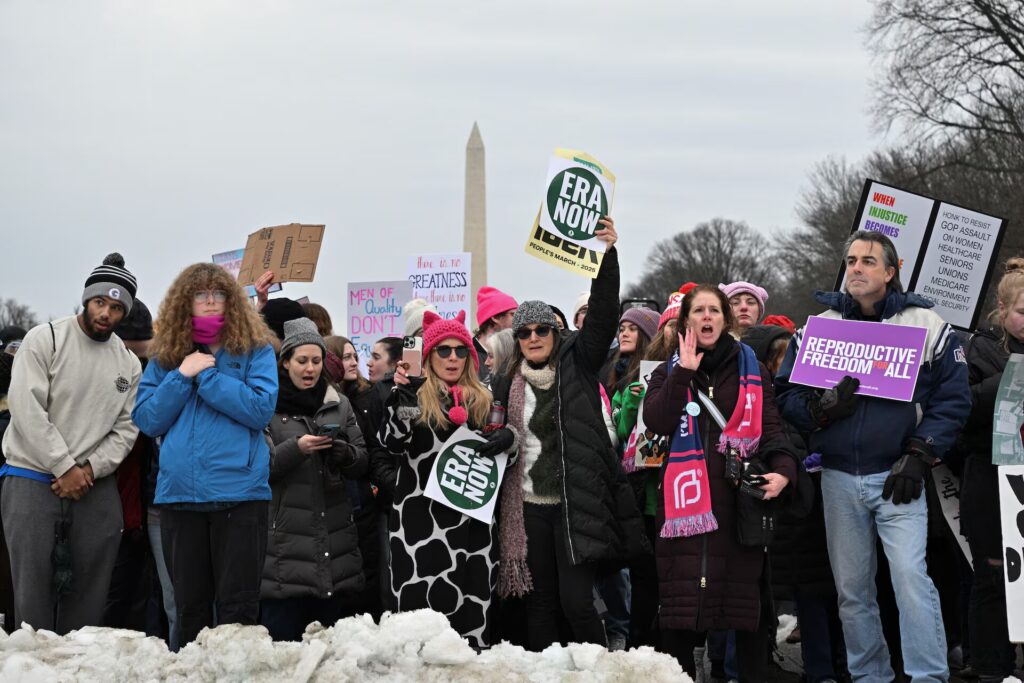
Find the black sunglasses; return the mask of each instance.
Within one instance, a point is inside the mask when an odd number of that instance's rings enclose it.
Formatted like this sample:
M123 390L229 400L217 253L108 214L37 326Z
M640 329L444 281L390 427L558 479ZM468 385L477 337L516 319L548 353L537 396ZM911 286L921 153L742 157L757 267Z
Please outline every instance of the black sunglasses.
M516 333L516 337L520 340L529 340L534 332L538 338L545 338L551 333L553 328L547 325L539 325L532 330L524 327L519 329Z
M453 351L458 359L464 359L468 357L469 353L469 348L466 346L459 346L455 347L446 345L436 346L434 349L439 357L447 360Z

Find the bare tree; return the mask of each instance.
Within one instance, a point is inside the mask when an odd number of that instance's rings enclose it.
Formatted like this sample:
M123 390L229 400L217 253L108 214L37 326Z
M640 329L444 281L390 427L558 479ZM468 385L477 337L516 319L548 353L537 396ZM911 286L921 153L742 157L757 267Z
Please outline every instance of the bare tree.
M721 218L714 218L658 243L649 254L647 272L638 282L627 289L627 296L649 298L662 302L685 281L716 284L744 280L756 283L771 290L778 280L769 254L770 245L767 239L744 223Z
M822 306L813 298L816 290L831 291L842 260L842 246L851 229L865 177L863 168L851 165L839 158L829 158L815 166L809 177L809 185L801 194L796 209L803 226L775 233L773 250L783 282L769 301L771 309L786 314L799 324L809 315L820 312Z
M900 119L914 131L939 144L979 134L1019 145L1024 144L1024 0L878 0L873 17L868 26L870 47L885 68L878 79L874 111L877 121L885 127ZM1020 161L1019 156L996 158L999 162Z
M35 315L27 305L20 304L13 298L0 299L0 328L11 326L16 326L27 330L37 325L38 321Z

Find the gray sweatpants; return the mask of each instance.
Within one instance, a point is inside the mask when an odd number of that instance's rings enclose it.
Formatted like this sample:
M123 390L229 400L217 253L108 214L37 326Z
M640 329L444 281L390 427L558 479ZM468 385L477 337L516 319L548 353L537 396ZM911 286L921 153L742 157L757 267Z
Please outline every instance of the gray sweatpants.
M61 634L89 625L101 626L111 577L120 542L123 523L121 504L116 485L116 476L103 477L80 501L64 500L64 506L71 521L69 536L72 558L72 590L60 598L54 623L56 596L52 583L53 570L51 556L55 542L55 525L61 518L61 499L51 491L49 484L24 477L8 476L3 478L0 503L4 532L9 547L16 613L20 621L26 622L35 628L51 630Z

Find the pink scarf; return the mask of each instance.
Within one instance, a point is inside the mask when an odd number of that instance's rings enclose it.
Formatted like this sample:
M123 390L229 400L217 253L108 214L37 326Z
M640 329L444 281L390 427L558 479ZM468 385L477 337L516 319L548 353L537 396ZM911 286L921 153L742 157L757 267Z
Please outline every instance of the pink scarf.
M718 523L712 511L710 488L704 451L699 434L699 423L687 410L683 410L680 423L671 439L671 446L662 484L664 497L665 521L660 533L661 538L689 537L718 529ZM744 460L756 453L761 435L762 397L761 377L756 357L750 347L740 343L739 366L739 392L734 410L723 430L717 446L719 452L724 454L729 447L736 448ZM696 404L696 397L691 388L687 387L687 405ZM669 362L668 370L670 374L678 362L678 351ZM713 419L709 414L705 419Z
M200 344L209 344L218 342L220 337L220 333L224 325L225 321L224 316L212 316L198 317L192 316L192 323L193 332L192 336L194 342Z

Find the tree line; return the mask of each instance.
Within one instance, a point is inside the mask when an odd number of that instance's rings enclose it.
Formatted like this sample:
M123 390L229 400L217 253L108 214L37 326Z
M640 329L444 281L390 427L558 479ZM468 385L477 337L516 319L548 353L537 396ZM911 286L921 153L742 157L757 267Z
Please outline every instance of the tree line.
M812 296L816 289L831 290L842 261L842 244L850 232L865 179L869 178L1007 219L1008 225L996 260L999 265L1011 256L1024 253L1024 65L1024 0L968 0L954 4L939 0L878 0L867 27L868 47L875 56L873 119L880 130L895 131L900 141L875 150L858 163L835 157L824 158L809 173L806 186L798 195L795 210L799 224L765 235L743 222L714 217L661 242L652 249L645 275L626 289L626 296L662 301L685 281L729 282L743 279L764 286L770 293L768 312L786 314L799 323L821 309ZM989 287L986 311L992 306L994 292Z

